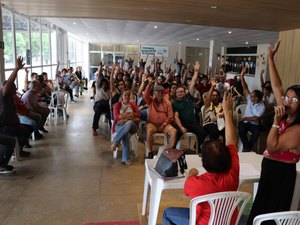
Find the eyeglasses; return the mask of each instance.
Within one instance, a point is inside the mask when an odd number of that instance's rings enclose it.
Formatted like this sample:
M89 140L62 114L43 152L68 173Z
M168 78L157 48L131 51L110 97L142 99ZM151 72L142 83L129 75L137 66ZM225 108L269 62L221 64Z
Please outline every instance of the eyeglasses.
M290 97L286 95L284 96L283 96L280 98L284 101L287 101L293 104L295 104L299 103L299 99L295 97Z

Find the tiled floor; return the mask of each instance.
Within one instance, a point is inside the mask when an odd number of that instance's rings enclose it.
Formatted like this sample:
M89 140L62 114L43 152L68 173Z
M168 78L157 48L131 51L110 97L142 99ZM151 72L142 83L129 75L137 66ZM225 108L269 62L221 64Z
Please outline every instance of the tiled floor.
M68 111L70 116L68 124L64 124L62 120L58 120L58 125L50 124L46 126L49 131L42 140L32 141L31 158L13 163L17 173L13 176L0 176L0 225L80 225L85 222L100 221L140 220L139 210L142 200L144 177L144 144L139 144L139 156L129 168L120 164L120 157L113 160L110 148L110 136L107 124L102 124L99 136L92 136L91 128L93 115L92 104L87 93L74 104L70 104ZM162 197L163 206L186 198L181 190L165 191ZM147 224L144 217L143 224Z

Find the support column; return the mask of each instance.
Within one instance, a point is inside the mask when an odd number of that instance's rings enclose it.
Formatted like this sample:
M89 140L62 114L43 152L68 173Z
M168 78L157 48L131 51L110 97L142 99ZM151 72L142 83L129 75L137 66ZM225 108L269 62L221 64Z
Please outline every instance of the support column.
M215 43L214 40L210 40L210 44L209 55L209 60L208 71L212 72L211 69L212 71L213 61L214 46Z
M4 49L3 34L2 17L2 4L0 4L0 84L2 84L2 83L5 79L4 60Z

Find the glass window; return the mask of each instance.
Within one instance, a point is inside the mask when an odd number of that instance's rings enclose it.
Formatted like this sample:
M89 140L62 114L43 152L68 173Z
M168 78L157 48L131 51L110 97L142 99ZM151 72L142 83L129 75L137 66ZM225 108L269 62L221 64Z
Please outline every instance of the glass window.
M51 63L53 64L57 64L57 59L58 61L57 57L58 53L57 55L57 34L56 30L51 30Z
M89 54L90 56L90 65L93 66L98 66L100 64L101 58L101 54L99 53L91 53Z
M28 19L24 17L17 14L15 14L15 22L16 42L16 54L17 56L21 56L24 58L24 62L29 65L31 64L30 59L30 53L29 38L29 34Z
M90 47L90 51L101 51L101 44L96 44L94 43L89 45Z
M69 37L69 44L68 53L69 53L68 55L70 63L73 64L75 61L76 63L76 42L74 38L70 36Z
M130 52L135 53L133 52L138 53L139 51L139 45L128 45L127 48L127 52Z
M61 64L63 61L63 46L62 48L63 44L62 46L63 41L63 37L62 32L58 31L57 32L57 52L58 50L57 56L57 58L58 56L57 61L60 61Z
M105 51L112 51L113 53L114 49L114 45L110 44L108 44L104 45L106 44L102 45L102 50Z
M5 69L11 69L15 67L14 44L14 40L13 42L14 35L13 37L12 22L12 13L4 8L2 8L2 17L3 31L4 51ZM8 74L6 73L5 73L6 75Z
M118 52L126 52L126 45L115 45L115 51Z
M49 65L51 63L50 58L50 43L49 28L47 27L42 26L42 61L43 59L42 65Z
M51 66L47 66L43 67L43 72L46 72L48 74L48 78L51 79L50 76L51 78L51 68L52 70Z
M41 65L41 37L40 28L40 24L39 24L35 22L31 21L31 43L32 61L32 66Z

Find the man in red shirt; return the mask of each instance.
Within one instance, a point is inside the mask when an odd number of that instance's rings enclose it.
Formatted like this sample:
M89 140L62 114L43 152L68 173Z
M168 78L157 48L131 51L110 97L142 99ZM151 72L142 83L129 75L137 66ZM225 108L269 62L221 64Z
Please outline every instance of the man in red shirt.
M202 149L202 157L203 167L208 171L200 175L198 170L194 168L190 169L184 188L184 193L192 199L199 196L220 192L231 191L235 191L238 189L239 179L239 160L235 143L235 129L232 117L232 96L226 93L223 100L222 106L224 111L225 121L225 137L226 143L215 140L205 142ZM172 207L165 210L163 217L163 225L189 225L189 208L176 208ZM210 207L208 203L200 203L197 208L197 225L207 225L210 217ZM234 225L236 218L234 217L230 223Z

